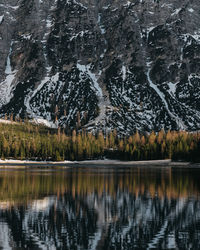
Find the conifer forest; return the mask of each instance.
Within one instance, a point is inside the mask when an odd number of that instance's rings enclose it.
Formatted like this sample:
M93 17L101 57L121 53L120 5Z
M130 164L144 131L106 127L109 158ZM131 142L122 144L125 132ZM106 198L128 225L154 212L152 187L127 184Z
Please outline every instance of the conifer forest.
M137 131L130 136L124 136L118 135L116 131L110 131L105 134L101 131L94 133L89 133L84 130L78 131L67 132L60 128L56 129L51 129L41 125L37 125L27 121L23 122L13 122L9 124L0 123L0 158L3 159L37 160L42 161L46 160L53 161L75 160L106 159L104 158L129 161L154 160L168 159L185 161L198 162L200 161L200 132L172 131L166 131L162 130L158 132L154 132L141 134Z

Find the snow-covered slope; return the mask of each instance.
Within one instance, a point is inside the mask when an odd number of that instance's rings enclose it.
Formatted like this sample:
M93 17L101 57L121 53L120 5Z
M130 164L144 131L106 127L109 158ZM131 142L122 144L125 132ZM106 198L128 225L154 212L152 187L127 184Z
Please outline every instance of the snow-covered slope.
M196 130L200 128L200 31L199 27L200 19L200 6L198 0L189 1L167 0L154 1L150 0L119 1L72 0L50 0L46 1L36 0L8 0L0 4L0 112L2 116L12 113L19 116L46 120L51 123L69 128L89 128L116 129L122 133L130 133L136 129L140 130L181 129Z

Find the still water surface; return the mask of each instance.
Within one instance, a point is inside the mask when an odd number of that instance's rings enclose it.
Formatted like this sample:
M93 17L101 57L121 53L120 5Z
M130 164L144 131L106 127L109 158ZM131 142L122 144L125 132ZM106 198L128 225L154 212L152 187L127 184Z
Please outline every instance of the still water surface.
M200 249L200 169L184 168L173 168L167 167L163 168L148 166L149 167L89 168L71 168L63 170L0 170L0 249L118 249Z

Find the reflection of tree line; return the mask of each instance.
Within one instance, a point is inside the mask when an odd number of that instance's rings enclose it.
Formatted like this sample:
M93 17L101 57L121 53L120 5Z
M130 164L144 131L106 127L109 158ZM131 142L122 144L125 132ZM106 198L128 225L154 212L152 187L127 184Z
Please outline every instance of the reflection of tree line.
M87 196L93 193L97 193L99 197L104 195L105 192L113 197L116 197L117 192L128 192L137 196L148 193L152 197L157 196L161 198L166 197L170 198L185 197L189 195L199 195L199 188L198 171L196 174L193 168L193 175L189 171L182 174L180 170L177 175L175 170L168 168L164 170L155 170L136 168L124 173L122 171L120 174L114 170L108 174L105 174L97 171L87 170L87 173L82 170L56 172L43 174L20 172L14 172L10 173L5 171L0 174L0 195L1 205L8 201L12 203L24 201L28 204L30 200L38 199L43 196L55 194L59 197L66 193L71 193L73 197L82 196L82 197Z
M158 169L138 168L128 169L117 171L111 169L106 173L97 170L81 169L48 173L4 172L0 173L0 197L2 201L9 200L13 202L9 209L0 209L0 221L6 221L12 236L13 247L36 249L41 245L54 249L85 249L145 249L152 246L158 249L166 249L173 231L173 239L177 248L186 249L189 243L193 249L199 249L200 245L195 235L199 232L196 226L200 221L200 203L198 199L199 191L198 169L193 169L193 174L188 170L179 170L167 168L162 170ZM37 201L46 201L46 206L37 206ZM180 236L182 232L185 236L184 242Z

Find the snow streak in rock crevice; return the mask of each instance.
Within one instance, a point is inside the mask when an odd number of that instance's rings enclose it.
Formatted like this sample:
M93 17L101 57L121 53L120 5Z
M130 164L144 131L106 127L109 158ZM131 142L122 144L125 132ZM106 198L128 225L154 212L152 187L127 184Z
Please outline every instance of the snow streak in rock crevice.
M88 65L82 65L78 63L77 62L77 67L79 70L80 71L84 73L89 76L92 81L94 85L93 88L94 86L93 90L96 92L97 96L102 97L103 95L102 90L99 85L98 82L98 81L95 74L90 71L90 64Z
M33 114L31 115L35 118L33 110L31 108L30 103L31 101L38 92L42 89L45 84L52 82L57 82L59 79L59 73L55 73L57 74L51 77L48 77L48 76L43 79L38 87L32 91L30 91L28 95L26 97L24 101L24 105L26 106L27 110L28 113Z
M41 114L36 114L31 106L30 102L43 87L46 84L52 82L50 81L54 82L58 81L59 75L58 73L53 76L50 77L50 72L52 67L48 64L48 60L46 50L46 43L51 30L52 24L52 20L49 14L44 21L45 21L45 32L42 39L43 55L45 60L46 75L37 88L36 88L32 91L25 97L24 104L26 107L27 112L32 115L34 119L43 120L43 118L39 115Z
M93 84L92 88L95 92L98 98L100 111L98 116L95 119L95 120L89 122L87 125L94 123L97 125L98 123L105 124L106 114L106 107L110 104L108 100L104 97L103 93L103 89L100 86L98 82L98 78L101 74L101 72L100 70L98 77L97 76L93 73L91 72L90 68L90 64L88 65L82 65L78 63L77 62L77 67L79 70L85 74L92 80Z
M159 89L156 84L153 83L150 77L150 74L151 68L148 66L150 66L150 63L147 63L148 68L149 67L147 72L147 79L151 88L153 88L162 101L165 106L166 109L171 118L176 121L178 128L184 130L186 129L186 127L182 120L177 116L173 114L170 110L167 102L164 95Z
M4 15L0 16L0 25L2 23L4 19Z
M12 84L15 78L17 71L12 71L11 64L10 55L11 57L12 52L12 48L13 42L11 42L9 53L7 59L6 67L5 72L6 77L4 81L0 83L0 102L0 106L4 105L8 103L12 97L13 84Z

